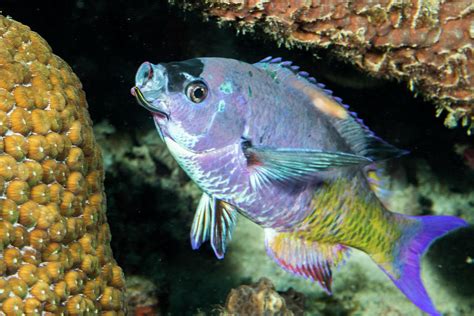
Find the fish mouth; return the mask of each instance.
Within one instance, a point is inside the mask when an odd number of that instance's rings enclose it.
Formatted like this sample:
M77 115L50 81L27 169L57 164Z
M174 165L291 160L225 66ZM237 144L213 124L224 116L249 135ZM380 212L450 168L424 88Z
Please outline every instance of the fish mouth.
M131 94L136 97L138 103L143 107L149 111L152 112L153 116L155 116L159 118L164 118L168 120L169 120L169 114L159 107L159 105L154 105L147 100L141 90L136 86L131 89Z
M157 120L158 124L160 122L162 122L162 120L169 120L169 118L168 114L167 114L163 112L152 112L153 117Z

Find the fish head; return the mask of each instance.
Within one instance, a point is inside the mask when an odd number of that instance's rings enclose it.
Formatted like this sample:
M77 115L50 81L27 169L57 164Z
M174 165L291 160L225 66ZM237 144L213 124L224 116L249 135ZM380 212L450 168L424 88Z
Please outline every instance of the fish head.
M145 62L139 68L136 74L135 87L132 88L132 93L141 105L151 112L160 134L165 140L169 139L191 151L198 152L215 150L235 143L240 141L245 129L245 118L248 112L247 101L241 91L238 73L233 70L238 62L233 60L218 58L194 58L186 61L156 64Z

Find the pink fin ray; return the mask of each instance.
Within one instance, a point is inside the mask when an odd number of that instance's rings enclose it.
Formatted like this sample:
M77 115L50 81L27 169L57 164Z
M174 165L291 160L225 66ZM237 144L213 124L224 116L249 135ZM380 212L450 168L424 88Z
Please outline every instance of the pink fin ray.
M285 270L299 276L318 282L327 293L331 295L332 272L331 268L342 262L349 248L339 244L326 244L308 241L293 237L287 233L278 233L271 229L265 229L265 242L268 255Z

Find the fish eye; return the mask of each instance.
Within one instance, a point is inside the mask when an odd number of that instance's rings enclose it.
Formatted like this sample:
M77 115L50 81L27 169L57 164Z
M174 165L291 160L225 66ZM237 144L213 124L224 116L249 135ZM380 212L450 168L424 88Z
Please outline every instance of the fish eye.
M194 103L198 103L202 102L206 98L208 93L208 89L205 83L201 81L194 81L187 85L186 90L186 96Z

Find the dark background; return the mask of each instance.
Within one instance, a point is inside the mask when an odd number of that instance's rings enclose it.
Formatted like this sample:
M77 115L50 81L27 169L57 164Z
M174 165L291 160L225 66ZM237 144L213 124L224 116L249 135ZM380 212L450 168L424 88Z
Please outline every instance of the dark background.
M134 82L135 71L144 60L155 63L180 60L202 56L227 57L255 62L269 55L282 57L293 61L325 84L339 96L380 136L399 147L411 151L411 158L424 158L440 177L462 177L462 159L453 152L453 143L469 143L464 130L449 130L443 126L442 120L434 117L435 110L433 105L413 96L402 83L368 77L354 68L334 58L326 51L287 50L256 34L238 35L232 27L219 28L213 19L205 22L198 12L188 12L158 0L33 1L3 0L0 5L3 15L8 15L31 28L47 40L54 52L68 62L82 82L87 95L91 117L95 123L108 120L120 133L134 135L140 130L152 129L153 125L148 113L136 104L129 91ZM204 310L212 309L212 304L222 304L229 289L238 285L243 281L233 277L228 263L215 259L210 251L192 252L187 239L192 213L193 201L184 201L177 209L175 200L180 196L171 191L156 192L152 187L143 186L132 188L126 179L107 177L106 184L109 206L108 215L113 237L112 244L115 256L127 274L148 275L158 286L162 311L174 314L189 314L200 308ZM212 274L212 282L207 281Z

